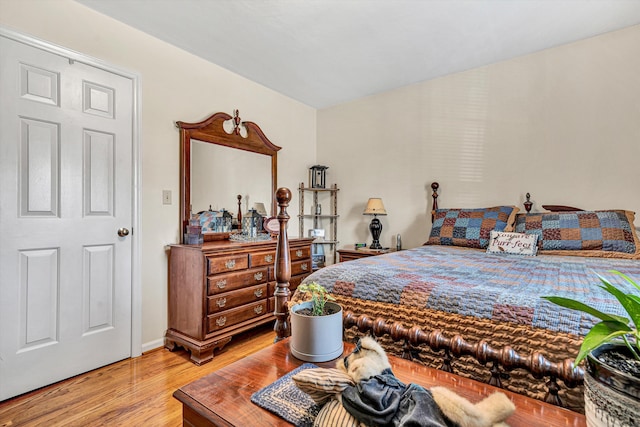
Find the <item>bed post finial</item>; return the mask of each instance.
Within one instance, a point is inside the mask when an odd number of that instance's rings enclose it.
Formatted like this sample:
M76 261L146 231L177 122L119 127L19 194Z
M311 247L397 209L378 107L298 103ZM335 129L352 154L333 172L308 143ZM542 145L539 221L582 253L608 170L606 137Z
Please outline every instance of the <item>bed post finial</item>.
M525 209L527 213L531 213L530 212L532 208L532 204L533 204L530 200L530 193L527 192L526 195L526 200L524 203Z
M433 191L432 196L433 200L432 217L432 222L433 224L435 218L434 215L435 212L438 208L438 204L437 200L438 196L437 190L439 189L439 183L434 181L431 185L432 191Z
M241 135L240 128L241 120L239 114L239 110L235 108L234 112L233 123L234 127L233 132L236 135Z
M287 223L290 218L286 210L292 197L291 191L287 188L282 187L277 190L275 194L280 210L277 216L279 224L279 232L277 242L275 269L276 286L274 296L276 301L274 313L276 317L274 328L276 335L275 342L279 341L290 336L290 326L288 320L288 302L290 294L289 283L291 276L291 263L289 249L289 244L287 234Z

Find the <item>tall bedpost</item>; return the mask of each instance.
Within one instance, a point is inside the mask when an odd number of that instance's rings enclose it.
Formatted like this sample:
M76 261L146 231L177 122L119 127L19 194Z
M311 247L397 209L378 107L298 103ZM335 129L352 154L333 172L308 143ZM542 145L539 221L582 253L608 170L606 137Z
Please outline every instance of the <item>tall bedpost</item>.
M431 185L433 192L432 196L433 200L432 217L432 223L434 222L435 216L435 212L438 208L438 204L437 200L438 196L437 190L439 189L439 183L435 182L434 181Z
M290 294L289 283L291 276L291 263L289 249L289 244L287 234L287 223L290 218L286 210L292 197L291 191L286 188L279 188L275 195L278 203L279 211L277 217L279 224L279 232L277 242L275 269L276 288L274 293L276 304L274 313L276 320L274 327L276 334L275 343L291 335L288 319L288 302Z

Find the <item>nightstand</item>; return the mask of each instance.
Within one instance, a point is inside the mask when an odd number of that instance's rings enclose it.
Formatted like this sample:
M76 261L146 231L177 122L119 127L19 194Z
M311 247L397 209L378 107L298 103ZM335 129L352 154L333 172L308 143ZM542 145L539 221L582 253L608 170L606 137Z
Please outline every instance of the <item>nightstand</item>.
M391 248L385 249L371 249L367 248L351 249L344 248L338 250L339 258L339 262L343 262L383 254L393 252L397 251Z

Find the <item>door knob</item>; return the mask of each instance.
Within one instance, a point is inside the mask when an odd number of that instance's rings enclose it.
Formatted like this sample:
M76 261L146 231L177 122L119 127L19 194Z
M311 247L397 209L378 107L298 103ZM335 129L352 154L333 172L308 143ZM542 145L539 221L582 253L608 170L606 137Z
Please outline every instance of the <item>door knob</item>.
M126 228L120 228L117 233L120 237L124 237L128 235L129 235L129 230Z

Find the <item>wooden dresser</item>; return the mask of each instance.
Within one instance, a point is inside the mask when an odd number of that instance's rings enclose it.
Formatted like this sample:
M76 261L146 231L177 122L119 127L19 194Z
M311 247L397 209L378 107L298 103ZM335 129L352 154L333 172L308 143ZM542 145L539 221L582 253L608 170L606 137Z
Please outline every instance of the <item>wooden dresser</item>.
M191 360L198 365L212 360L214 349L221 348L230 341L233 335L274 320L275 300L274 296L275 282L274 264L276 257L276 240L256 242L234 242L226 240L206 242L202 245L172 245L170 249L169 272L169 298L168 329L165 335L165 347L172 351L177 345L191 351ZM311 238L289 239L291 266L290 289L291 293L311 271Z

